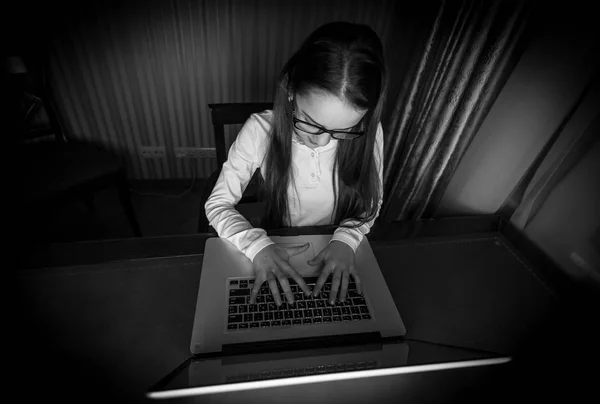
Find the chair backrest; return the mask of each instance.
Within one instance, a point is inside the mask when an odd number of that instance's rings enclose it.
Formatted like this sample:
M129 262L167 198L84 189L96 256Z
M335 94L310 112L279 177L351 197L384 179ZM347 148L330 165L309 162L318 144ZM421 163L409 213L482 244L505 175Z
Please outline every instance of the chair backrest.
M227 158L227 152L225 144L225 140L224 125L244 124L251 114L260 112L273 108L273 103L222 103L220 104L209 104L214 131L217 159L219 169Z

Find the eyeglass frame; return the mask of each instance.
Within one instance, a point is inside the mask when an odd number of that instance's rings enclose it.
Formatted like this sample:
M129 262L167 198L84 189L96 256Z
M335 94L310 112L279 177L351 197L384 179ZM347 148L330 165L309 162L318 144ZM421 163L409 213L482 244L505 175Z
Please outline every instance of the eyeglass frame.
M292 115L293 126L297 129L305 133L318 136L327 133L331 135L333 139L340 140L355 140L359 138L365 134L365 131L355 132L341 131L329 130L318 125L312 124L308 122L301 120L296 117L296 113L295 106L293 106ZM307 132L295 125L298 122L300 122L318 129L322 132L319 133L313 133ZM355 137L347 138L340 138L335 135L337 134L352 135L356 135ZM362 118L360 123L364 124Z

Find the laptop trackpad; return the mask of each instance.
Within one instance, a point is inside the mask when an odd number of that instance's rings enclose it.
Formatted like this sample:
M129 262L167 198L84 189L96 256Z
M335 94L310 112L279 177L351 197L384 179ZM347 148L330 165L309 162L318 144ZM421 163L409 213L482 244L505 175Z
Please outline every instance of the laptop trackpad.
M317 255L313 243L309 242L309 248L305 251L299 254L290 257L290 263L292 267L298 271L301 275L306 276L316 275L320 273L320 266L312 266L306 263ZM275 243L279 246L284 247L297 247L302 246L307 243L297 242L287 242L283 243Z

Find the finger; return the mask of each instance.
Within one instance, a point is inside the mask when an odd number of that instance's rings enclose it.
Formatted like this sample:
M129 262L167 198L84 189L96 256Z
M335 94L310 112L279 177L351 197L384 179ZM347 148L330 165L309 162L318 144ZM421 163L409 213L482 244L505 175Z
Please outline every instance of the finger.
M281 301L281 299L278 286L277 281L272 271L267 274L267 278L270 289L275 301L276 305L280 307Z
M344 302L347 294L348 285L349 281L349 273L345 271L343 271L341 285L340 293L339 294L339 298L341 302Z
M249 304L254 304L257 296L264 281L262 273L260 273L260 274L256 276L254 285L251 291L250 299L249 300Z
M323 286L326 282L331 272L331 268L329 266L325 266L321 272L321 273L317 281L313 290L313 296L318 296Z
M278 279L283 291L287 301L290 305L294 303L294 296L288 281L287 277L283 271L282 270L280 275L278 275Z
M329 302L332 306L334 304L341 281L341 276L343 271L336 269L334 272L332 280L332 284L329 298Z
M307 243L305 244L300 246L290 247L285 247L286 252L287 252L290 257L296 255L297 255L305 251L309 248L310 244L311 243Z
M282 270L290 277L295 280L299 287L304 291L305 295L309 296L311 293L310 289L303 279L298 273L288 262L282 260L277 262Z
M352 275L356 284L357 293L361 295L362 295L362 287L360 279L358 272L354 269L351 272Z
M312 259L306 262L310 265L313 266L320 266L324 259L324 251L326 250L322 250L319 254Z

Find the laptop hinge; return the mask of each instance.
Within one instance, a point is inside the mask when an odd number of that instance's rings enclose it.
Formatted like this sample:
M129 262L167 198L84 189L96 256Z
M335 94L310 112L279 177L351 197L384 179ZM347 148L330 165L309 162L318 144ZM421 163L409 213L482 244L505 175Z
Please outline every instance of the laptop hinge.
M283 351L313 349L319 348L338 347L348 345L358 345L382 342L383 340L379 332L371 332L367 333L360 333L343 335L323 336L280 340L230 344L223 345L222 352L225 355L233 355L251 353L259 353Z

